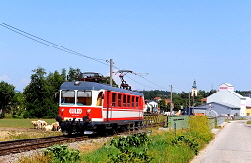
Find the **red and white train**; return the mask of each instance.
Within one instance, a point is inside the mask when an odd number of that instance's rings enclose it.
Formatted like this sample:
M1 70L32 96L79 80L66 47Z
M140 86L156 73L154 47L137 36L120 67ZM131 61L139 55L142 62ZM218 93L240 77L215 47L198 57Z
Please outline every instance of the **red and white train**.
M143 115L144 101L144 97L142 93L135 92L127 90L109 86L109 85L92 82L80 81L76 81L74 82L64 82L60 88L60 98L58 117L57 115L56 119L59 123L63 133L74 134L74 133L89 134L96 132L116 131L120 129L126 129L130 125L137 127L142 125Z

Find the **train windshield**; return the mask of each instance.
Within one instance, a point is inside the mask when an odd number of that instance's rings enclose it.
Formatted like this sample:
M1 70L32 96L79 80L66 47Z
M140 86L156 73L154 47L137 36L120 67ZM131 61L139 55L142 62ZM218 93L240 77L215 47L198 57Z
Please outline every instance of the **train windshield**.
M90 91L78 91L77 94L77 105L91 105L92 103L92 92Z
M75 103L75 92L73 91L62 91L61 94L61 104L64 105L74 105Z

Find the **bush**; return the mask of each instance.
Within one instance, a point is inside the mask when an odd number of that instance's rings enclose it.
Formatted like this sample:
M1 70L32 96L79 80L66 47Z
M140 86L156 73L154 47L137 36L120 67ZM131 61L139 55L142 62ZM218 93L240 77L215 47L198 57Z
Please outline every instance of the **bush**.
M208 125L209 123L209 121L206 116L194 116L189 118L189 124L190 132L186 133L188 134L196 139L200 140L202 144L203 145L207 143L213 138L213 134L212 134L210 129Z
M23 118L29 118L30 116L29 112L27 111L26 110L23 116Z
M79 152L80 153L78 150L68 149L67 147L69 146L65 145L58 145L58 144L47 148L47 149L43 151L45 156L53 154L54 162L56 163L60 162L58 163L65 162L76 162L76 161L80 160Z
M139 149L137 150L138 147L146 145L150 140L146 134L135 134L130 136L117 138L112 139L110 145L112 145L120 150L120 153L116 154L111 154L107 157L109 157L109 161L108 162L116 163L119 162L142 162L146 163L151 162L153 158L147 154L148 149L145 147L141 152Z
M177 146L183 145L183 144L187 146L193 151L194 151L195 155L199 154L198 153L199 147L198 147L199 145L195 139L191 139L187 138L184 136L180 136L176 137L176 138L172 140L172 144L175 145L179 145Z

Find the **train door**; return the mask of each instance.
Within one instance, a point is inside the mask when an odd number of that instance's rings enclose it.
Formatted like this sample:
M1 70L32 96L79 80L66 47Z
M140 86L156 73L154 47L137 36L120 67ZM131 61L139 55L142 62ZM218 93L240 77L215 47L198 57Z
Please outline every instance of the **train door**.
M135 106L138 112L138 118L140 121L141 112L140 108L139 97L137 95L135 99L135 105L137 106Z
M106 107L105 105L106 109L106 121L109 122L110 121L110 117L111 105L111 101L112 93L109 91L107 91L107 93L105 103Z
M113 119L114 121L114 118L118 118L114 116L116 116L116 114L115 113L118 106L118 93L113 92L112 94L111 92L111 100L110 115L110 120L112 120Z
M107 93L106 106L106 115L107 121L111 121L113 117L113 112L114 108L117 104L117 93L112 92L108 91Z

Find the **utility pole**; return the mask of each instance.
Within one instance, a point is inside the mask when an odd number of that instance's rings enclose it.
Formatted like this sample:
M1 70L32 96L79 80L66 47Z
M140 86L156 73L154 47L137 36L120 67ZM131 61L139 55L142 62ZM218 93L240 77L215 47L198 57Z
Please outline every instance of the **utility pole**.
M189 100L188 106L190 109L190 104L191 106L190 101L190 92L188 93L189 97L188 96Z
M172 85L170 85L170 95L171 93L170 98L170 115L172 116L173 109L172 106Z
M113 77L112 79L113 67L113 59L110 59L110 86L112 86L112 81Z
M188 111L188 115L190 115L190 104L191 106L190 101L190 92L188 93L189 97L187 98L189 98Z

